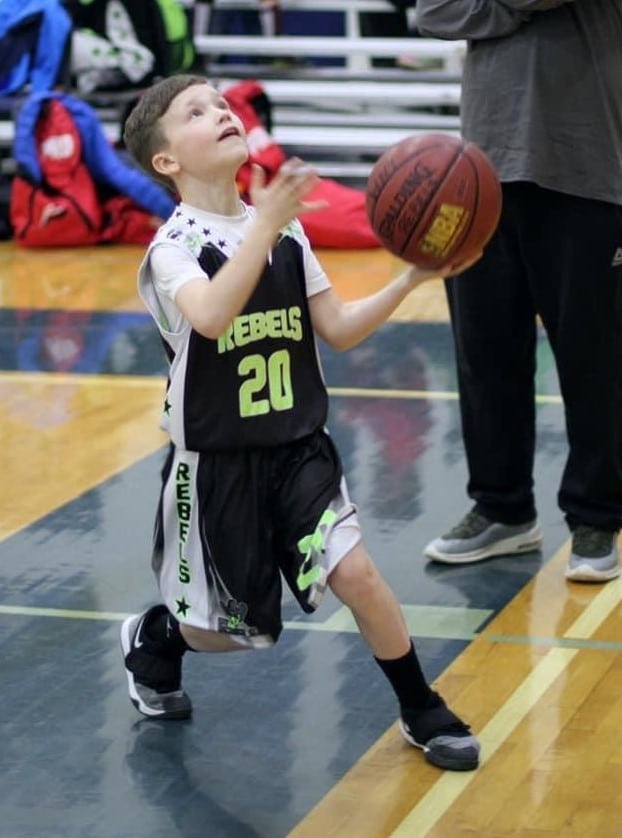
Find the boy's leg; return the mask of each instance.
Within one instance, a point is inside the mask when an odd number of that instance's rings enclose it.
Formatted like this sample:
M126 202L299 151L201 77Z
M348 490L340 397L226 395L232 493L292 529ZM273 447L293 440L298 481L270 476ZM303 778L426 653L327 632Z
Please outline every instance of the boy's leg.
M217 632L205 631L181 624L170 613L165 605L157 605L140 614L128 617L121 626L121 641L130 698L137 710L150 718L165 719L186 719L193 713L191 701L181 686L182 658L186 651L220 652L233 651L248 648Z
M272 508L273 521L278 522L276 545L280 556L280 567L292 592L305 612L313 611L319 604L326 577L333 592L351 610L364 638L397 695L401 711L401 729L408 742L422 748L428 760L439 767L462 770L475 768L478 763L479 745L468 729L445 705L442 699L430 689L422 672L397 600L379 573L362 545L358 517L348 495L346 481L342 478L339 457L329 437L324 434L317 435L291 448L295 457L287 453L277 472L280 477Z
M457 770L472 770L479 764L479 744L466 725L447 708L442 698L430 689L421 668L397 600L360 542L338 563L329 577L329 585L337 597L350 608L364 639L394 690L399 702L401 715L400 726L402 733L409 743L422 749L428 761L442 768Z
M182 657L189 647L182 636L178 622L168 611L165 605L158 605L148 609L145 613L128 617L123 623L121 629L121 643L130 698L137 710L148 717L163 719L183 719L191 716L192 706L189 698L181 687L181 677Z
M232 455L210 456L171 448L162 472L162 488L156 518L152 563L165 604L149 609L145 614L129 617L122 625L121 642L131 700L138 710L151 718L170 719L188 718L192 710L190 700L181 687L182 656L188 649L205 652L223 652L251 648L266 648L274 644L280 629L280 602L281 584L277 565L268 566L265 557L269 555L269 536L257 511L263 470L261 458L255 457L246 472L248 457ZM258 604L249 595L250 579L262 595ZM218 564L217 556L225 556L224 567ZM255 617L260 619L261 630L255 627ZM262 560L262 575L256 570ZM230 557L240 557L237 563Z

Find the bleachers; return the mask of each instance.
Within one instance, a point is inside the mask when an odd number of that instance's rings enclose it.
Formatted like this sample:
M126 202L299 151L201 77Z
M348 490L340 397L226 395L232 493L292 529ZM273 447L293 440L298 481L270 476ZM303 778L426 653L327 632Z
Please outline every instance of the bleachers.
M329 37L313 36L280 36L210 35L195 35L195 45L198 52L205 57L243 53L264 57L287 56L303 56L343 58L351 69L368 69L369 58L395 57L397 49L408 51L414 49L421 59L437 59L447 72L456 74L461 71L463 50L462 42L422 39L364 38L360 36ZM362 57L364 62L355 62L357 57Z
M273 106L273 136L288 154L301 156L316 166L320 174L341 179L365 179L376 159L387 147L409 135L431 131L459 132L460 80L465 43L411 37L397 38L361 37L359 19L360 12L392 13L396 8L385 0L281 0L282 11L342 12L345 35L328 37L321 35L292 36L275 34L276 28L265 11L265 34L259 36L207 34L212 3L186 1L193 11L194 39L201 69L224 89L244 77L260 80ZM106 135L114 142L120 138L120 116L128 99L128 94L95 94L88 98L100 113ZM0 122L0 166L5 173L11 173L10 147L13 139L13 124L7 112ZM373 58L410 54L422 63L420 69L373 67ZM216 0L218 10L257 9L257 0ZM340 60L339 67L313 63L328 56ZM236 55L235 65L225 60Z
M281 10L343 12L344 36L214 35L205 33L210 20L199 7L195 9L195 45L207 74L218 81L223 88L241 78L252 77L260 80L274 107L274 137L289 154L297 154L315 165L320 173L340 178L365 178L378 155L390 145L409 135L435 130L457 133L459 129L460 81L466 43L412 37L398 38L361 37L358 15L362 12L393 13L396 7L382 0L281 0ZM379 68L373 66L373 58L395 57L399 54L414 55L421 65L421 69ZM257 4L249 0L218 0L217 9L257 9ZM341 66L314 65L314 60L328 57L341 59ZM224 61L232 56L238 57L234 66ZM275 27L267 23L264 31L273 32Z
M412 38L365 38L361 36L360 13L395 13L395 7L385 0L280 0L281 11L314 12L338 12L343 15L344 27L344 37L328 37L321 35L279 37L273 33L274 25L264 21L264 33L261 39L245 36L208 34L208 30L212 4L207 2L187 3L194 6L194 40L198 52L206 57L244 52L249 55L262 56L282 56L287 55L343 58L347 69L371 70L370 58L375 57L395 57L396 46L405 51L415 50L422 59L438 60L446 72L456 75L461 73L465 44L460 41L441 41ZM257 3L249 0L217 0L217 10L257 10ZM263 12L265 21L269 21L270 9Z

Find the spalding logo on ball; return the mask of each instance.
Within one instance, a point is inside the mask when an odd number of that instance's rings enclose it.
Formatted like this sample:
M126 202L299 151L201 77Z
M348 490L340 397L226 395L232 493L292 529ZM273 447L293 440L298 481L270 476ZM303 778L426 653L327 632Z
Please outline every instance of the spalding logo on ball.
M462 263L476 256L490 239L498 225L502 203L501 187L494 167L483 151L474 144L448 134L429 133L407 138L389 148L376 162L369 177L366 192L366 207L371 226L383 245L391 252L408 262L424 268L439 269L447 265Z

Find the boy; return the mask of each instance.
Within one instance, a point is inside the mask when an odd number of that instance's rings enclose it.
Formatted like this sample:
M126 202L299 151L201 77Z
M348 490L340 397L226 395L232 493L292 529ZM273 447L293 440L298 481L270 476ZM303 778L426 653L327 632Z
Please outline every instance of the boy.
M375 330L410 291L433 274L413 267L374 295L346 305L335 296L295 216L322 206L303 200L316 183L316 174L299 160L289 160L268 186L260 169L254 170L251 186L252 207L241 202L234 177L249 155L242 126L221 95L202 77L181 75L160 81L144 94L126 122L125 139L128 149L147 172L179 193L182 202L154 238L139 271L139 290L159 329L171 365L162 421L171 438L155 525L153 565L165 603L124 621L121 637L131 701L143 715L161 719L188 718L193 708L181 685L181 662L185 651L226 651L270 647L281 632L281 572L304 612L316 610L326 585L351 609L364 639L394 689L400 705L401 730L408 742L422 749L430 763L445 769L468 770L478 766L479 742L426 683L396 599L362 545L356 510L349 500L338 454L326 430L327 394L317 356L314 331L334 349L349 349Z

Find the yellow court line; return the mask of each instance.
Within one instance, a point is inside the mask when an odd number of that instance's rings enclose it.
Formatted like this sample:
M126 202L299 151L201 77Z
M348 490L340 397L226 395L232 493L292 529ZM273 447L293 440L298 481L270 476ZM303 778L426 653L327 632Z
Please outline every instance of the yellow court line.
M402 603L401 607L411 635L430 638L473 639L476 629L492 612L488 610L456 607L410 605ZM0 604L0 615L110 621L122 621L131 615L127 613L18 605ZM359 629L349 611L344 606L323 621L297 620L283 621L283 629L288 630L310 632L359 633Z
M94 620L111 621L124 621L131 613L78 610L22 606L0 605L0 614L4 614L18 616L30 616L53 617L67 619Z
M558 677L562 674L581 649L555 648L549 651L486 725L479 735L484 760L491 757L501 746ZM442 776L418 802L391 835L391 838L419 838L427 834L477 775L477 772L458 774L448 772ZM607 583L563 635L564 638L590 638L622 600L622 578ZM567 542L556 555L554 559L569 547Z
M458 400L459 396L458 392L454 391L408 390L335 387L328 387L328 393L333 396L350 397L405 399L418 399L444 401L453 401ZM562 404L562 397L558 395L543 395L535 395L535 401L540 404Z
M69 384L82 383L99 387L137 387L144 388L150 386L160 391L165 383L165 376L118 375L112 374L80 374L4 371L0 375L0 383L19 381L25 383ZM446 391L369 388L327 387L328 393L333 396L342 397L378 398L413 400L420 399L426 400L455 401L460 397L457 391ZM562 404L562 399L560 395L539 394L534 398L538 404Z
M100 387L136 387L145 388L150 386L159 390L165 385L165 376L141 375L122 375L101 373L97 374L77 374L42 372L2 371L0 375L0 383L12 383L16 382L28 384L84 384Z

